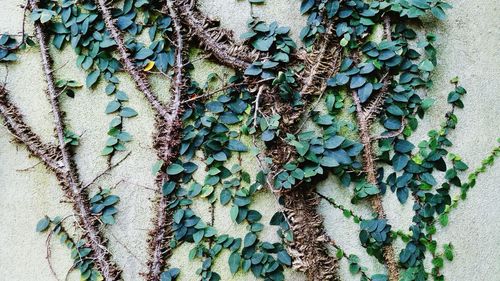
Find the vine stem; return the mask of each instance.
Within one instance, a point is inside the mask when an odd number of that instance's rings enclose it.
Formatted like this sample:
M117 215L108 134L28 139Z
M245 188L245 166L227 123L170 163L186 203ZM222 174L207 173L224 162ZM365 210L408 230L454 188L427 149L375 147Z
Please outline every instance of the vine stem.
M356 108L357 121L359 128L359 134L360 140L364 147L363 150L363 166L367 177L367 181L371 184L378 186L376 174L376 167L372 143L373 139L370 133L370 121L366 119L367 115L363 108L356 92L353 92L352 95ZM385 263L388 269L389 281L399 281L399 271L392 245L387 245L383 247L383 254ZM386 214L382 202L382 198L380 194L370 197L370 202L374 211L376 212L379 219L386 219Z
M167 0L163 9L170 15L174 29L175 43L176 50L175 53L174 76L173 75L171 90L173 98L169 106L168 119L156 119L158 131L154 141L158 157L164 161L164 166L168 166L177 155L177 148L180 143L180 131L182 124L180 117L182 110L181 104L182 100L181 96L186 86L187 79L184 79L184 62L183 58L184 46L184 40L182 34L182 29L178 14L171 0ZM156 215L154 219L154 226L149 235L149 243L150 255L148 261L148 271L146 275L147 280L152 281L159 281L162 271L167 265L166 259L171 255L170 247L165 245L171 236L172 232L171 228L173 215L172 211L168 209L169 197L162 194L162 187L168 180L168 175L162 171L158 175L156 181L158 186L157 193L158 191L159 201L156 207Z
M144 95L157 114L167 121L170 117L167 108L159 101L156 95L152 92L151 87L147 79L134 63L124 43L122 35L115 25L114 20L108 7L105 0L94 0L99 10L104 21L105 25L111 36L116 43L120 58L124 66L125 71L129 73L137 87Z
M9 98L9 94L4 83L0 87L0 115L4 118L4 122L7 128L17 141L25 145L30 153L40 159L46 167L55 172L60 172L61 169L59 159L61 158L61 154L59 148L51 144L43 144L39 136L32 131L31 127L26 124L23 117L20 112L19 108L12 103Z
M61 110L59 104L57 91L55 85L52 67L52 61L49 52L47 36L41 23L35 21L35 33L40 45L40 51L43 70L47 84L47 92L52 111L59 149L62 157L62 165L59 171L56 173L64 190L65 188L68 196L73 202L73 206L80 222L85 237L89 239L88 243L93 252L92 254L97 267L105 280L118 280L120 272L110 259L110 255L105 246L105 240L100 234L96 224L96 218L91 214L87 193L81 190L81 184L78 178L78 174L70 152L67 147L64 138L64 123ZM37 9L38 1L31 1L30 3L33 9Z
M245 46L237 44L234 40L232 32L220 27L208 28L215 23L196 9L196 1L192 0L176 0L174 4L179 11L180 18L184 24L199 40L204 49L224 65L240 70L244 70L250 66L252 62L257 60L259 55Z

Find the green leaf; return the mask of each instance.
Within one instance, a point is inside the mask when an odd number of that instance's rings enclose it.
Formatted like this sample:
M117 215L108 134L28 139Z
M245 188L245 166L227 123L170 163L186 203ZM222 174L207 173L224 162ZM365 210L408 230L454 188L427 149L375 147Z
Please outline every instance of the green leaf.
M365 77L358 75L351 77L351 79L350 88L353 89L359 88L365 84L366 82L367 81Z
M346 137L338 136L334 136L332 137L331 137L325 141L325 148L330 149L334 149L338 147L344 142L345 138Z
M418 69L419 69L423 71L429 71L429 72L433 70L434 70L434 66L432 62L429 60L426 60L422 61L419 65Z
M393 115L398 116L403 116L404 114L403 110L399 107L395 105L390 105L387 109L387 111Z
M413 150L415 146L410 142L405 140L398 140L396 144L395 145L395 150L398 152L403 153L407 153Z
M215 188L211 185L205 185L207 186L203 186L202 191L200 196L203 197L207 197L213 193L214 189Z
M220 196L220 202L223 206L224 205L228 204L232 197L232 193L231 192L228 188L225 188L221 191Z
M160 170L164 163L164 161L162 160L158 160L152 167L152 175L156 175Z
M277 257L279 262L284 265L291 266L292 264L292 260L290 256L287 252L287 251L284 250L277 253Z
M257 238L256 234L250 232L248 233L247 233L244 239L244 247L246 248L251 246L256 242Z
M336 253L336 257L337 259L341 259L343 257L344 253L341 249L337 249Z
M180 209L176 210L176 211L173 216L174 220L175 223L179 224L184 216L185 212L183 209Z
M239 267L240 267L241 257L239 253L235 251L236 252L231 253L231 254L228 261L230 270L233 275L238 271Z
M175 175L179 174L184 171L184 167L181 165L174 163L167 168L167 174L170 175Z
M323 156L321 159L320 164L325 167L338 167L339 165L339 164L334 157L330 156Z
M245 70L244 74L250 76L256 76L262 73L262 68L259 66L255 66L257 65L252 64Z
M45 217L38 221L38 222L36 226L36 232L44 232L49 227L50 223L50 219L46 216Z
M199 230L193 234L193 239L196 244L197 244L203 239L204 235L204 230L202 229L200 230Z
M444 20L446 19L446 15L444 11L441 7L437 6L436 6L432 8L431 7L431 11L434 16L440 20Z
M144 47L146 48L142 48L135 56L135 59L142 60L143 60L149 57L154 54L154 52L148 48Z
M306 13L314 6L315 2L315 0L303 0L300 9L301 14L305 14Z
M252 46L256 49L260 51L269 51L269 50L273 43L274 39L274 37L261 37L263 38L258 38L258 39L252 42Z
M357 93L361 103L363 103L367 101L371 95L373 91L373 86L371 83L367 83L359 89Z
M167 182L165 182L162 187L162 192L164 196L168 196L169 195L174 191L176 186L175 182L169 181Z
M437 257L433 259L432 262L433 265L438 268L442 268L444 265L444 261L441 257Z
M121 111L120 112L120 116L128 118L134 117L138 115L138 113L133 109L129 107L123 107Z
M435 100L431 98L427 98L423 100L421 105L422 109L426 110L428 109L434 104Z
M247 145L246 147L241 141L237 140L229 140L227 147L228 149L233 151L244 152L248 151Z
M114 151L114 148L109 146L107 146L101 151L101 155L104 156L106 156L110 154Z
M233 205L230 210L230 216L232 220L232 221L236 221L236 219L238 215L239 211L239 207L237 205Z
M453 247L451 243L449 244L445 244L444 247L444 255L447 260L452 261L453 261L454 257L453 251Z
M88 88L92 88L97 81L100 75L100 70L95 70L88 75L86 79L86 87Z
M224 107L223 103L222 103L218 101L211 101L206 104L206 109L211 112L216 113L220 113L224 111Z
M404 168L405 168L409 161L409 156L405 154L396 153L393 158L392 161L393 167L395 170L396 171L400 171Z
M105 113L108 114L112 113L116 111L121 107L121 103L115 100L109 102L106 108Z
M439 221L442 226L447 226L448 224L448 215L446 214L441 214L439 217Z

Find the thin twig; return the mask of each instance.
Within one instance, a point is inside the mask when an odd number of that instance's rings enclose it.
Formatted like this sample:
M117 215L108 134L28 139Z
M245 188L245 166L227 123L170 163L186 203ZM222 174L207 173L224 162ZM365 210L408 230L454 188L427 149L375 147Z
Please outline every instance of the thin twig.
M125 160L126 160L131 153L131 151L129 151L126 155L114 164L113 164L107 168L107 169L100 173L91 180L88 184L84 185L83 185L82 189L85 189L94 183L101 177L106 174L113 169L119 165Z

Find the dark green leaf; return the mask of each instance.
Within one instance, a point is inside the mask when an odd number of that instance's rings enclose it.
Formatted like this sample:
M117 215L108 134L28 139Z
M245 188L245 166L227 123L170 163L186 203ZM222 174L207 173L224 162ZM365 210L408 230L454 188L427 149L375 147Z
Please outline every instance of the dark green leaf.
M89 74L86 79L86 87L88 88L92 88L97 81L100 75L100 71L99 70L95 70Z
M233 275L237 272L240 266L241 258L239 253L237 252L232 252L230 256L228 261L230 270Z
M179 174L184 171L184 167L178 164L174 163L167 168L167 174L171 175L175 175Z

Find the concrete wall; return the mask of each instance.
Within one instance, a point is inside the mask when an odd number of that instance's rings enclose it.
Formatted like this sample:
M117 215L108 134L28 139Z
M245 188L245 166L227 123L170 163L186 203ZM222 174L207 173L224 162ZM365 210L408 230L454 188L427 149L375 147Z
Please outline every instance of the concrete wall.
M436 87L427 94L438 101L414 137L415 140L422 139L427 131L438 126L447 108L446 97L450 88L449 79L458 75L469 93L464 99L466 110L458 110L459 126L450 136L455 145L452 150L461 155L472 168L477 167L484 156L493 148L500 133L500 96L498 92L500 73L500 0L453 0L454 9L450 11L448 20L439 24L428 22L425 28L438 34L439 65L434 78ZM0 128L0 280L28 281L41 280L53 280L46 258L46 237L34 232L35 223L44 215L71 215L71 207L61 202L62 195L54 178L37 160L29 157L24 147L12 143L12 137L4 127ZM138 273L144 271L146 256L146 237L151 218L150 201L153 179L151 168L156 159L151 148L152 112L126 75L121 75L122 87L129 95L131 104L139 112L139 116L126 121L125 127L135 138L127 147L132 153L122 164L97 182L98 186L111 187L121 198L116 224L106 232L115 259L124 272L124 280L140 280ZM461 281L499 280L500 272L500 216L500 194L497 190L500 173L498 164L481 177L468 199L450 216L450 225L435 236L441 243L450 242L456 247L455 260L445 265L444 272L448 280ZM62 106L67 115L68 124L75 132L83 134L76 158L83 182L88 182L107 167L106 159L100 156L111 116L105 114L104 109L109 99L104 95L103 84L93 91L79 89L74 99L62 97ZM44 92L45 86L42 76L39 55L36 47L20 53L20 61L6 68L0 65L0 80L5 79L15 102L26 116L26 120L45 141L53 141L52 117ZM252 13L268 21L276 20L282 25L290 25L295 39L305 20L298 13L299 0L269 0L267 5L250 8L246 0L205 0L200 3L201 8L210 15L221 19L223 26L233 29L238 36L246 30L245 23ZM326 204L322 204L319 211L324 215L327 231L346 252L357 254L372 273L383 272L383 268L364 252L357 237L358 227L344 218L340 212ZM22 17L21 0L2 0L0 6L0 32L17 33L21 28ZM401 206L390 192L384 199L389 219L396 228L406 229L412 220L411 202ZM69 49L54 55L57 78L85 80L85 73L76 67L73 51ZM191 245L185 245L175 251L171 263L182 270L182 280L197 280L195 270L200 264L188 262L187 254ZM52 241L51 260L59 279L63 279L71 264L68 251L56 241ZM217 206L215 226L223 232L240 236L244 235L246 229L228 222L228 209ZM324 193L334 195L340 203L350 206L350 191L338 188L336 180L332 178L320 183L318 188ZM260 193L252 206L264 215L263 221L267 222L276 209L272 194ZM209 72L226 73L230 70L205 62L197 62L194 77L202 84ZM215 269L226 280L255 280L251 275L231 276L227 266L227 255L221 255ZM156 91L167 98L168 84L157 77L152 80ZM200 200L193 207L203 218L208 218L208 202ZM343 280L358 280L348 272L347 262L343 261L341 268ZM265 236L268 240L277 240L274 228L266 227ZM287 271L287 280L305 280L301 274ZM248 167L255 166L255 161L250 159L243 164ZM77 273L71 273L69 280L79 280ZM369 209L361 206L361 213L368 213ZM124 155L118 155L112 161L117 161Z

